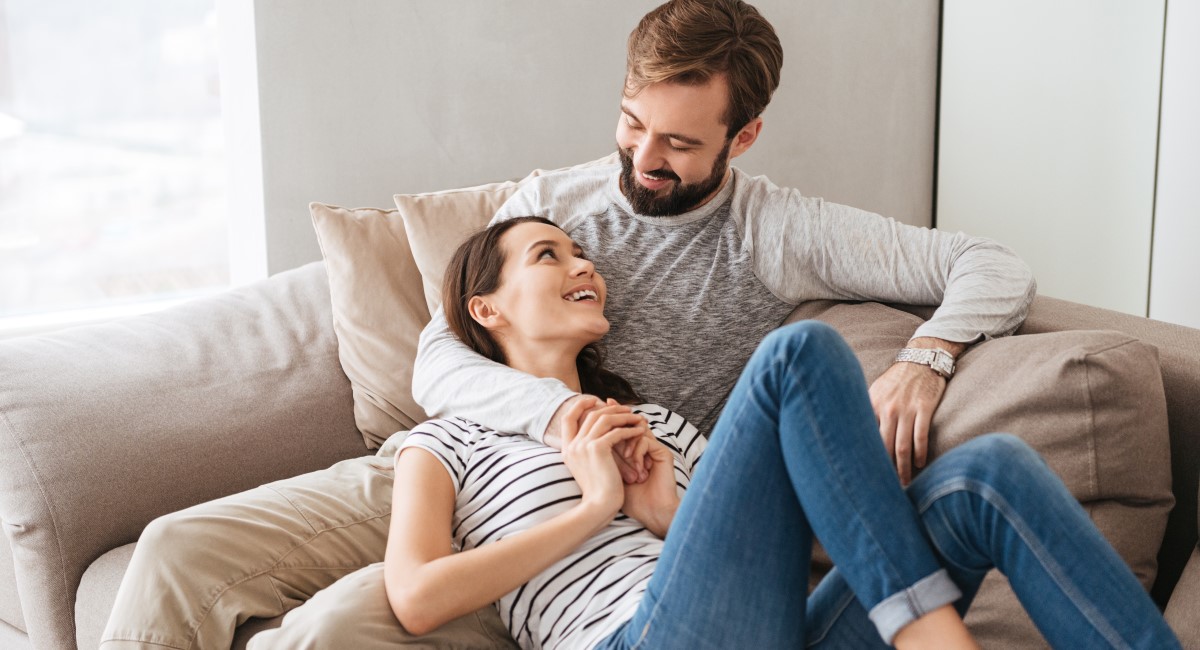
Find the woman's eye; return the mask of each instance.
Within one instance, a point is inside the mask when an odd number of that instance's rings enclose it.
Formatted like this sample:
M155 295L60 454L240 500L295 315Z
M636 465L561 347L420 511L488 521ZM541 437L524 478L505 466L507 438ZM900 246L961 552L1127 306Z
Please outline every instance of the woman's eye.
M538 256L538 260L544 259L548 257L551 259L557 259L553 249L547 248L540 252Z

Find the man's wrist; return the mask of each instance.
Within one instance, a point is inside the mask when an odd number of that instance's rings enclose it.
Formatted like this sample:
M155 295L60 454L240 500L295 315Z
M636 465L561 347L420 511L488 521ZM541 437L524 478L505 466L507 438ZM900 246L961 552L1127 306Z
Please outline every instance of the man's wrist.
M967 346L963 343L955 342L933 337L918 337L910 340L904 349L900 350L893 363L900 363L905 362L928 367L931 371L945 380L949 380L954 374L956 367L955 361L957 357Z
M941 349L949 353L956 358L968 347L966 343L955 342L933 337L917 337L910 340L905 347L923 349Z

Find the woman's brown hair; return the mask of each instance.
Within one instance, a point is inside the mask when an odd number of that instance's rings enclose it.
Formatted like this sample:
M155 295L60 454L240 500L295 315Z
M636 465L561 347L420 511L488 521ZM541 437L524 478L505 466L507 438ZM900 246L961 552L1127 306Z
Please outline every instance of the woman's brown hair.
M693 86L706 83L716 74L725 74L728 82L728 104L722 121L727 127L727 138L735 137L738 131L764 111L779 83L783 57L782 46L771 24L752 6L740 0L672 0L646 14L628 38L627 69L624 93L625 97L635 97L644 87L665 81Z
M468 237L457 249L447 267L442 290L444 315L452 332L469 347L488 359L503 364L507 363L503 350L489 331L472 318L468 308L469 301L476 296L486 296L498 290L502 283L501 272L506 260L501 243L502 236L515 225L532 222L559 227L549 220L539 217L518 217L496 223ZM603 351L597 342L583 347L576 360L582 392L605 399L612 398L623 404L639 403L644 401L626 380L603 367Z

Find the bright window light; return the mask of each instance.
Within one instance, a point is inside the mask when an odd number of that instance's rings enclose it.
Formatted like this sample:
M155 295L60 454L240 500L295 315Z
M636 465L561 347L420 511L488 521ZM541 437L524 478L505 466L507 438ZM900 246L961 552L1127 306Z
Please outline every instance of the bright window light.
M31 323L53 322L57 313L66 321L78 321L90 309L98 315L143 311L229 286L228 226L223 132L220 107L215 0L53 0L0 0L0 334L7 324L27 329Z

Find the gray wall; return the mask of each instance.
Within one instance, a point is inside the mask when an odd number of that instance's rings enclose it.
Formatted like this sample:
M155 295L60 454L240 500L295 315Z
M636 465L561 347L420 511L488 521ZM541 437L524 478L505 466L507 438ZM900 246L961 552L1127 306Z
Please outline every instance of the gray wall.
M560 167L612 152L627 34L656 1L595 2L584 0L457 0L440 3L388 0L253 0L252 12L240 0L220 0L221 21L239 20L239 27L225 26L223 89L231 131L233 234L238 281L248 281L320 258L306 208L310 200L352 206L391 206L391 194L432 191L524 176L530 169ZM763 138L737 164L748 172L768 174L776 183L922 225L930 224L934 143L938 2L877 3L869 0L761 1L755 4L776 27L786 50L782 84L766 114ZM245 262L261 242L265 241L266 259Z

